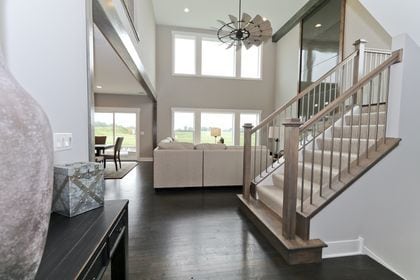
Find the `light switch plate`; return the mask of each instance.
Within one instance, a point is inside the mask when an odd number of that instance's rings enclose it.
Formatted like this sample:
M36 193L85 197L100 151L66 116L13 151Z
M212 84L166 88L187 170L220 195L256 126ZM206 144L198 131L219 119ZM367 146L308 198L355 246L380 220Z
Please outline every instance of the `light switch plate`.
M72 147L72 133L54 133L54 151L59 151L70 150Z

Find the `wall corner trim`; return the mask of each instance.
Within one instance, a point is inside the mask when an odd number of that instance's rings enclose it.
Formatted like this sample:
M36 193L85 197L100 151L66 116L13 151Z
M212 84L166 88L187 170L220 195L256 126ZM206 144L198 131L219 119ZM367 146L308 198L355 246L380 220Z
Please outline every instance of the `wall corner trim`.
M362 253L368 256L373 259L377 262L403 279L407 279L407 278L397 271L390 265L386 262L380 257L370 249L367 246L363 246L362 251Z

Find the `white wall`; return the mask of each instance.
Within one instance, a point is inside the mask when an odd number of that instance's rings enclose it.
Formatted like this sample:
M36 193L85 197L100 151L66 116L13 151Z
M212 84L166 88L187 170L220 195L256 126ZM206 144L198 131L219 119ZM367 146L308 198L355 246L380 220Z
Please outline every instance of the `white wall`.
M139 34L140 41L139 43L140 57L144 65L146 71L152 84L156 89L156 24L153 5L153 0L135 0L134 3L134 11L135 25L137 30Z
M65 0L61 1L49 0L36 1L14 0L5 0L0 2L0 7L3 12L0 17L1 35L0 41L6 58L6 62L13 75L20 83L40 104L46 113L52 126L53 132L73 132L73 150L55 153L55 162L65 162L84 161L88 160L88 115L86 33L86 1L78 0Z
M153 156L153 135L152 133L153 103L147 96L133 95L111 94L100 94L96 93L95 96L95 106L98 107L126 108L140 108L140 131L144 131L144 135L140 135L140 158L149 158Z
M374 254L376 258L407 279L418 279L420 272L420 243L418 239L420 235L420 204L418 200L420 193L419 183L420 179L419 171L420 161L420 132L414 124L418 114L418 106L420 102L420 91L418 87L418 74L420 70L420 49L412 39L404 34L393 39L393 49L404 48L404 54L403 63L395 66L392 73L389 118L394 121L390 127L395 135L403 139L400 145L353 185L316 216L311 223L311 238L320 238L325 241L350 240L362 236L364 240L365 249Z
M368 41L367 47L372 48L387 49L391 49L392 40L391 36L387 33L383 27L379 24L359 1L360 0L347 0L345 18L344 47L344 57L350 55L354 50L353 43L357 40L362 38Z
M262 119L274 110L274 98L273 94L274 90L275 54L275 44L269 42L264 45L263 52L263 57L262 80L248 80L217 78L172 76L172 30L203 32L203 30L174 28L166 26L158 26L157 38L158 54L157 52L158 72L157 80L158 106L157 117L158 141L163 138L171 135L171 107L178 107L205 108L230 109L241 109L262 110Z
M420 44L420 19L419 15L420 7L420 1L416 0L388 0L384 1L370 0L360 0L360 1L387 31L392 37L406 33L410 35L419 46Z
M300 38L301 34L300 30L301 28L299 24L295 27L277 42L276 51L277 51L276 62L275 89L275 107L277 108L286 103L289 99L298 94L299 68L300 60Z

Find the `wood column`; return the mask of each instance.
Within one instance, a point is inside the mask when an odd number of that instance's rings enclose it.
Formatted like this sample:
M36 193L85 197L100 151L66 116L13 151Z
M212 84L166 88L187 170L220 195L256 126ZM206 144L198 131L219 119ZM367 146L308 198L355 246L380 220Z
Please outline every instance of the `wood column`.
M252 143L251 136L251 131L253 127L253 125L249 123L247 123L243 125L244 130L244 142L243 163L243 197L247 200L249 200L250 196L251 180L251 141Z
M283 228L282 232L284 237L290 240L295 239L296 231L296 216L297 194L298 167L299 129L302 123L299 119L293 118L295 119L290 119L283 123L285 131L285 138L284 157L285 161L284 178L283 205Z
M360 80L367 73L363 73L365 72L365 52L366 48L367 40L363 39L359 39L353 44L355 48L355 50L359 52L358 53L354 60L353 79L353 85L357 84ZM357 92L353 97L353 103L356 104L362 104L362 100L358 100L357 96ZM363 98L360 94L359 98Z

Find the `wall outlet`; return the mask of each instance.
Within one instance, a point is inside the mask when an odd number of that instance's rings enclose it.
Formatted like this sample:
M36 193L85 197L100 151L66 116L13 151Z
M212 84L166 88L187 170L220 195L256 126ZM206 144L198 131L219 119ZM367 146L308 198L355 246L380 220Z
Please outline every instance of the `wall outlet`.
M70 150L72 147L72 133L54 133L54 151L59 151Z

